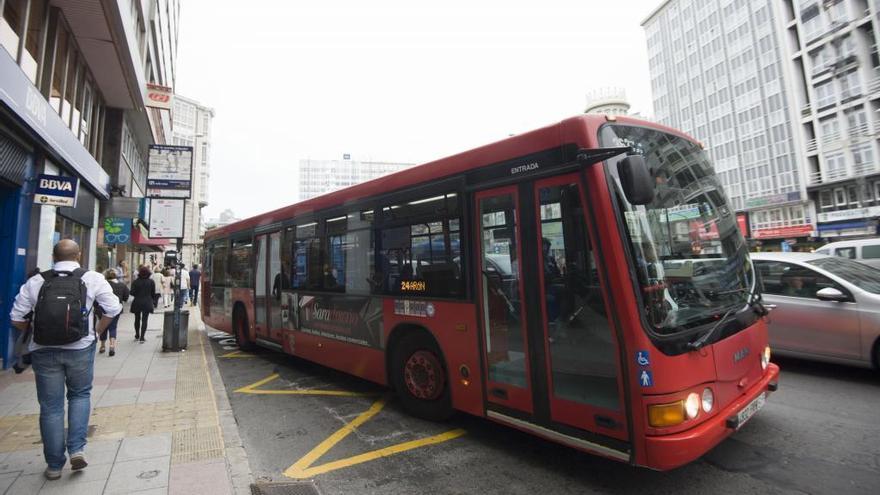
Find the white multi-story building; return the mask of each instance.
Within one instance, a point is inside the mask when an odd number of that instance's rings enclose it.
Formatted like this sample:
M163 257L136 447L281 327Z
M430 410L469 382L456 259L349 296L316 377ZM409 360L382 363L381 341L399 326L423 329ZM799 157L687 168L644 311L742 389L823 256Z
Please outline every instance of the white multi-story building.
M853 235L876 235L880 213L880 167L877 160L880 125L876 117L880 107L880 62L877 51L878 14L880 10L880 2L863 0L779 0L778 4L781 22L784 26L788 61L792 69L792 86L799 112L797 126L804 137L805 147L804 167L807 190L816 207L818 235L825 238Z
M877 147L874 117L880 96L876 39L878 1L857 0L667 0L642 23L646 31L656 118L661 122L686 131L704 142L736 210L748 212L752 238L764 239L827 237L876 233L880 202L880 172L876 163Z
M739 212L748 212L752 237L760 239L807 237L813 233L813 218L799 164L803 159L803 147L793 129L798 117L792 102L791 89L783 83L788 66L782 45L783 37L773 6L774 0L669 0L664 2L642 22L646 32L656 120L689 133L704 143L734 208Z
M211 125L215 110L194 100L176 94L173 115L173 145L193 146L193 174L191 199L186 201L185 210L184 235L182 256L184 264L189 266L200 261L200 249L205 228L205 224L201 210L208 205L209 197Z
M624 88L601 88L589 92L587 96L587 104L583 113L590 114L628 115L630 110L630 105L626 98L626 93Z
M340 160L326 160L304 159L300 160L299 200L304 200L380 177L412 167L415 164L374 161L362 161L350 159L346 157Z

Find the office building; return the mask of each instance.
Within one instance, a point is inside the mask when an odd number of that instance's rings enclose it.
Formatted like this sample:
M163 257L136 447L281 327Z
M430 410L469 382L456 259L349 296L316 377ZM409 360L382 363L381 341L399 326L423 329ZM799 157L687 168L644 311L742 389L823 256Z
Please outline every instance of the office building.
M786 238L817 243L842 235L876 235L880 201L875 117L880 93L876 45L877 3L860 0L733 0L670 0L662 3L643 23L647 37L656 116L659 121L684 130L704 142L739 215L748 215L751 237L773 243Z
M374 161L362 161L350 159L349 155L345 155L342 160L326 160L302 159L299 163L300 178L299 185L299 199L304 200L400 171L413 166L415 164Z
M176 94L174 101L173 116L173 144L193 147L193 167L191 199L185 201L185 215L182 260L188 267L195 263L199 263L201 258L201 248L205 225L202 210L208 205L209 197L211 125L215 110L191 99Z

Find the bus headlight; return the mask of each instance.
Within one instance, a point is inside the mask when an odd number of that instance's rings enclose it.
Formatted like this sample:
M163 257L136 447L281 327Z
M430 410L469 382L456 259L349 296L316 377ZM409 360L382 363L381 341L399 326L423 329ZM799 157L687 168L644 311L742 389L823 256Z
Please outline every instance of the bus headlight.
M771 350L770 346L766 346L763 353L762 352L761 361L762 370L766 370L769 364L771 356Z
M690 393L687 397L685 404L685 411L688 419L693 419L699 414L700 404L701 400L699 395L695 393Z
M702 401L701 401L703 412L708 413L711 411L714 404L714 394L710 387L703 390L702 395Z
M653 427L663 427L674 426L683 423L685 419L684 405L682 400L677 402L664 404L653 404L648 406L649 424Z

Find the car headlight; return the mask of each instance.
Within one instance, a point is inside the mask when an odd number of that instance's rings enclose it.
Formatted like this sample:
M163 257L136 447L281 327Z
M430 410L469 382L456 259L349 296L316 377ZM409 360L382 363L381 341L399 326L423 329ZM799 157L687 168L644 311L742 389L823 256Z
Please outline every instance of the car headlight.
M688 419L692 419L696 417L699 412L700 404L701 400L699 395L695 393L690 393L687 398L685 402L685 411Z
M770 346L766 346L761 356L761 362L762 370L766 370L769 364L771 356L771 350Z
M652 404L648 406L649 420L650 427L665 427L678 425L685 421L685 415L682 401L680 400L672 403L660 404Z
M701 402L702 408L705 413L709 413L711 411L714 404L714 394L711 388L708 387L703 390L702 395L702 400Z

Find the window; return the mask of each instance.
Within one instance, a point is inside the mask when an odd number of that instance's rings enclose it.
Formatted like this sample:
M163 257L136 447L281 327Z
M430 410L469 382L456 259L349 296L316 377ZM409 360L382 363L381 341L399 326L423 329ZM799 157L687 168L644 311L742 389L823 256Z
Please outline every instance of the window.
M817 102L817 108L822 108L835 104L835 98L833 85L830 81L815 87Z
M845 191L843 188L835 188L834 191L835 204L838 206L846 206L847 202Z
M224 243L222 244L216 244L213 248L213 254L210 259L210 264L211 282L212 286L226 286L226 271L228 248Z
M30 9L27 34L26 36L25 49L22 54L22 58L19 62L21 67L32 83L37 84L38 66L42 63L39 52L42 33L43 22L46 15L45 8L46 2L38 0L32 0L30 3Z
M834 255L837 256L850 259L856 259L856 247L844 247L835 249Z
M458 196L453 193L413 201L383 208L383 221L389 225L380 230L378 235L380 246L373 279L374 290L380 293L390 295L413 293L425 296L446 297L463 295L464 291L461 269L461 241Z
M20 29L22 20L24 16L26 4L25 0L7 0L1 4L3 9L0 21L0 43L9 53L12 58L16 60L21 34Z
M243 240L233 241L232 248L228 260L228 272L227 285L230 287L253 287L252 278L252 259L253 245L251 239Z
M832 190L823 190L819 192L820 204L821 209L831 209L834 205L834 201L832 195Z
M778 261L756 260L755 264L758 270L763 288L763 292L767 294L773 294L791 297L808 298L816 298L815 293L823 288L832 287L842 290L838 285L823 275L806 267Z
M846 187L847 191L847 195L849 200L849 205L858 205L858 197L857 190L855 185L850 185Z
M293 287L308 290L320 289L322 285L322 278L324 273L322 263L323 251L320 240L317 235L317 222L309 222L297 226L293 257L294 261L293 282Z
M862 259L875 259L880 258L880 244L876 244L872 245L866 245L862 246Z

